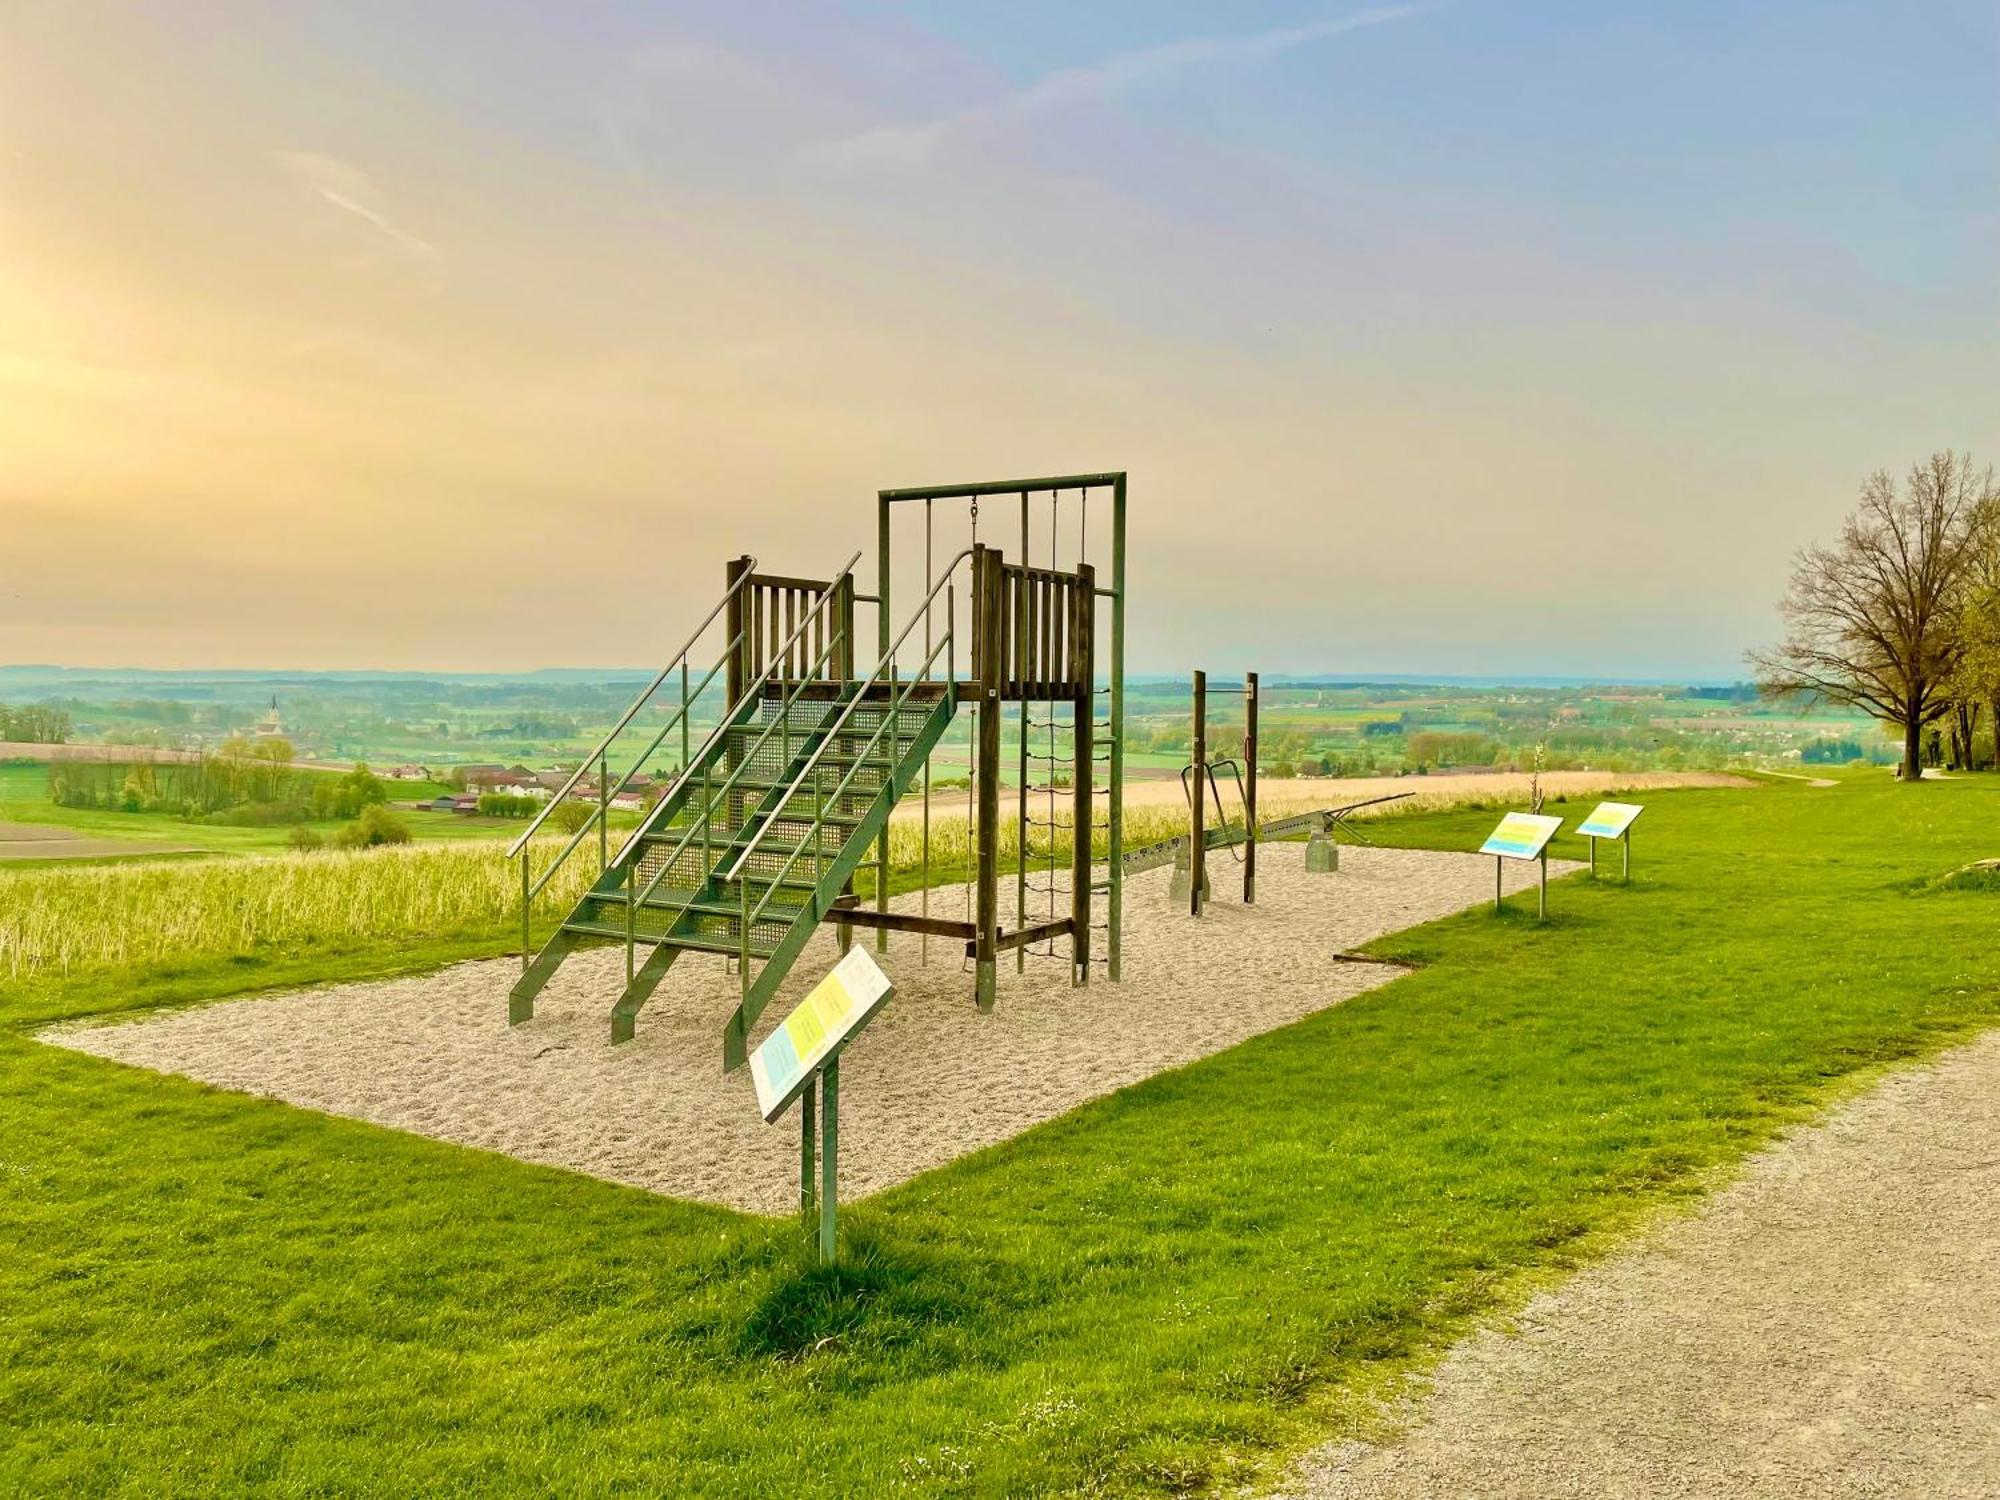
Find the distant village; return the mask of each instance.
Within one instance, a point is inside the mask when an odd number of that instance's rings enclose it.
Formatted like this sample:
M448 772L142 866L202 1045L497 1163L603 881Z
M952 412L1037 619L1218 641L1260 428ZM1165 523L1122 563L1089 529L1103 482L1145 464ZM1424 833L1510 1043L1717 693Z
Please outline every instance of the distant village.
M554 767L538 771L519 764L508 766L495 763L454 766L435 770L420 764L399 765L377 773L385 780L403 782L454 781L464 788L414 805L428 809L476 814L482 796L513 796L545 801L563 789L573 772ZM658 779L639 772L631 776L609 800L610 806L624 810L642 810L649 805L662 781ZM600 794L596 778L587 774L579 780L573 795L592 800Z

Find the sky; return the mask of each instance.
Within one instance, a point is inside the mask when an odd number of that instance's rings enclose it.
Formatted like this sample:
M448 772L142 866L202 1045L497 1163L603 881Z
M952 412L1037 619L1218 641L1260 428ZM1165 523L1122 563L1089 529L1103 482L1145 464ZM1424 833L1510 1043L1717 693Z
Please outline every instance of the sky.
M1791 552L1834 531L1866 474L1949 446L2000 459L2000 12L1989 1L1323 4L564 3L110 4L0 3L0 661L95 666L495 670L649 663L673 650L719 592L724 558L753 552L769 570L822 577L871 541L877 488L1056 473L1129 471L1132 670L1740 677L1744 649L1771 640Z

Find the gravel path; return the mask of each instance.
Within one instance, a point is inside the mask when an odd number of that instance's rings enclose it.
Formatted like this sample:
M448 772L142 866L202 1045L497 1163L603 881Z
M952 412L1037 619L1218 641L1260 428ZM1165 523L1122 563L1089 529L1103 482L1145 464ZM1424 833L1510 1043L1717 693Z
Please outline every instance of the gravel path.
M1417 1497L1725 1497L1729 1500L2000 1496L2000 1033L1902 1075L1752 1160L1747 1176L1636 1249L1589 1269L1528 1305L1515 1337L1486 1332L1450 1354L1427 1397L1412 1402L1408 1432L1389 1445L1338 1444L1312 1456L1286 1492L1298 1500L1413 1500Z
M797 1140L790 1116L764 1126L747 1069L720 1073L721 1026L737 993L718 956L684 956L642 1013L634 1043L610 1046L607 1016L624 978L622 947L574 955L540 997L533 1021L510 1029L505 992L520 972L514 960L463 964L437 974L222 1003L133 1023L52 1031L44 1038L87 1052L673 1194L763 1212L783 1212L797 1197ZM1307 875L1301 844L1276 844L1259 851L1259 904L1247 909L1228 892L1237 868L1225 855L1210 862L1217 899L1199 924L1168 900L1166 868L1127 882L1124 981L1071 988L1066 959L1029 958L1024 975L1003 961L996 1010L977 1015L960 955L937 939L925 968L916 938L898 935L882 963L898 988L895 999L843 1057L841 1103L842 1186L855 1195L882 1189L1161 1071L1201 1058L1389 981L1397 969L1332 961L1332 956L1374 937L1491 900L1494 862L1479 855L1344 847L1337 874ZM817 938L763 1018L774 1027L837 955L831 934ZM933 914L962 914L963 886L932 893ZM1508 862L1508 890L1530 890L1535 867ZM1581 866L1551 860L1552 876Z

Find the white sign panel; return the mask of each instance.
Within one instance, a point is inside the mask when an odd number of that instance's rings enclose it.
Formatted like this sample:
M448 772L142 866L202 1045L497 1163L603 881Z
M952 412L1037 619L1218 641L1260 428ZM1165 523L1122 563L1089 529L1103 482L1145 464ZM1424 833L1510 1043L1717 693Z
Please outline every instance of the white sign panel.
M1607 801L1599 804L1577 830L1584 837L1616 839L1624 836L1643 809L1641 805Z
M1541 856L1548 841L1562 826L1562 818L1554 816L1515 812L1506 815L1478 852L1484 854L1520 860L1534 860Z
M795 1098L828 1056L860 1030L893 994L891 983L863 946L853 947L750 1057L760 1110L767 1123L775 1119Z

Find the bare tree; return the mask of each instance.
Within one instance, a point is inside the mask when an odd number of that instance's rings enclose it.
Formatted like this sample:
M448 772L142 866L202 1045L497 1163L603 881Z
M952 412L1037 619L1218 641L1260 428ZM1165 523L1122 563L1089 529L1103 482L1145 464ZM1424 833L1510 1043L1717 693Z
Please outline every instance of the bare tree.
M1961 591L1956 630L1962 650L1951 688L1959 704L1955 711L1966 725L1967 761L1971 761L1970 733L1984 707L1992 729L1996 770L2000 768L2000 496L1988 496L1973 518L1973 540L1966 581Z
M1787 636L1774 650L1749 655L1763 691L1853 706L1903 730L1903 776L1913 783L1920 777L1922 732L1951 709L1950 682L1966 651L1958 614L1976 552L1976 518L1995 498L1993 470L1974 471L1970 458L1946 450L1913 467L1901 491L1886 470L1869 476L1836 544L1807 547L1796 558L1789 591L1781 606Z

